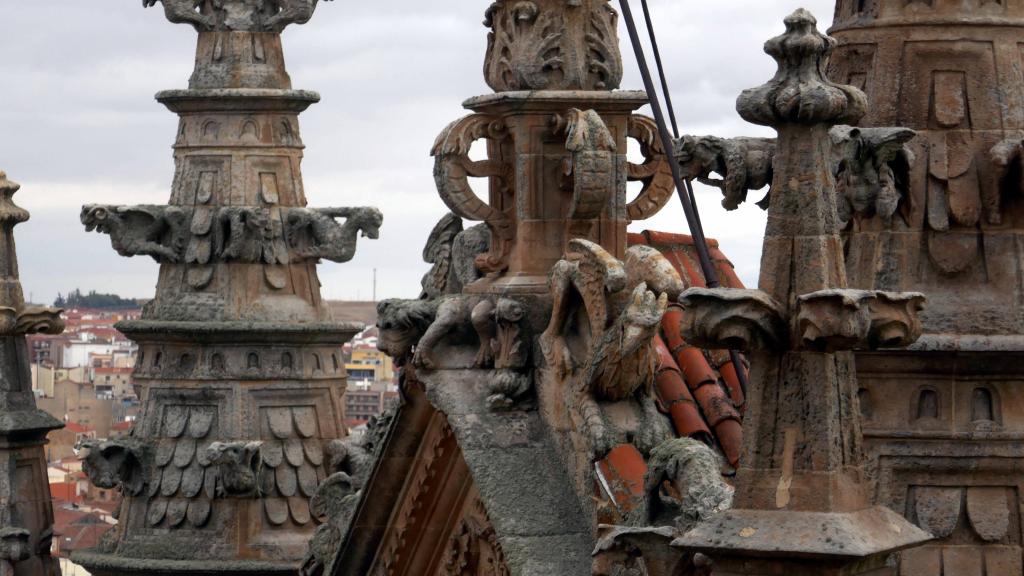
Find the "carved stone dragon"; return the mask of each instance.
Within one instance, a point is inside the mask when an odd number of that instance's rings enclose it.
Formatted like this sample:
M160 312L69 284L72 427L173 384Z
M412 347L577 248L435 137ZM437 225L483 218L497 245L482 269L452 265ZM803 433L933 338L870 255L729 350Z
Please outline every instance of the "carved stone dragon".
M301 258L324 259L339 263L348 262L354 257L359 234L370 239L379 239L379 230L383 222L383 214L377 208L292 208L287 211L287 236L296 255ZM339 224L336 218L346 218L345 224Z
M179 207L147 205L133 206L87 205L82 208L81 219L87 231L96 231L110 235L112 246L121 256L149 255L159 262L179 262L182 258L188 240L188 213Z
M906 145L917 133L907 128L859 128L840 124L830 130L833 173L837 180L837 197L840 218L844 227L876 214L882 217L887 226L904 205L910 169L914 161L914 154ZM771 185L774 174L773 166L776 150L776 140L769 138L726 138L686 135L675 141L674 152L684 178L721 189L724 196L722 204L727 210L736 210L747 198L748 191L759 190ZM772 197L770 191L757 205L766 211Z

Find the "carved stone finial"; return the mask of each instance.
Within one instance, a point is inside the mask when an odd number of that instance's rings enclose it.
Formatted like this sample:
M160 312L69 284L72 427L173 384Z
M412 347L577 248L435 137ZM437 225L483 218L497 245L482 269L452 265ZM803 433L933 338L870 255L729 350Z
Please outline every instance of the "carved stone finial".
M493 30L489 36L484 72L488 84L496 91L537 90L614 90L620 86L623 70L617 35L618 14L609 4L608 0L495 0L487 10L484 24Z
M143 0L143 7L151 7L162 1L166 17L170 22L191 24L198 31L235 31L279 33L290 24L304 24L310 20L319 0Z
M9 180L5 172L0 171L0 220L3 224L12 226L29 220L29 213L25 210L17 206L13 202L13 195L20 189L20 185Z
M789 123L806 124L831 123L854 123L866 113L866 95L854 86L840 85L829 81L826 74L829 57L836 44L835 40L817 31L817 21L811 13L804 9L799 9L785 19L786 33L770 40L765 45L765 51L778 62L778 71L775 77L763 86L744 91L737 101L737 110L744 119L756 124L772 126Z

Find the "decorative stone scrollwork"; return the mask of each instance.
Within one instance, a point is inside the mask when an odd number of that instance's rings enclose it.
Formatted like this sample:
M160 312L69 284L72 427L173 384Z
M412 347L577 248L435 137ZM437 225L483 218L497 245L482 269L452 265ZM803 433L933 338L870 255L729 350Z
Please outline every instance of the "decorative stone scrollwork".
M797 297L796 334L799 339L798 346L803 349L827 352L851 350L866 341L871 324L870 308L866 304L875 297L873 292L861 290L843 289L829 289Z
M0 307L0 335L23 335L39 333L53 335L62 333L64 329L64 323L61 317L62 310L47 308L32 307L19 311L10 307Z
M607 0L495 0L487 10L484 24L491 29L484 69L485 78L494 91L539 90L614 90L620 86L623 70L617 35L618 15Z
M439 136L432 150L435 161L434 175L438 193L444 202L456 215L469 220L485 222L492 232L491 251L477 259L477 265L483 272L499 272L508 267L508 259L516 233L513 216L481 200L473 191L468 182L468 177L484 177L499 178L511 183L508 166L496 160L471 161L468 154L473 143L481 139L501 140L508 137L505 126L495 117L482 114L474 114L453 122Z
M645 116L633 114L629 120L628 136L640 143L640 151L646 160L641 164L628 163L628 181L638 181L643 183L643 188L635 199L627 205L627 215L631 221L645 220L657 214L671 199L675 191L675 186L671 169L669 156L665 153L664 147L658 134L658 127L654 120Z
M586 236L592 223L600 216L615 193L617 185L616 171L615 140L597 111L570 109L566 119L567 148L572 154L570 162L566 168L566 174L572 177L572 198L566 218L570 221L570 236Z
M901 348L911 345L920 337L922 328L919 314L923 309L926 298L920 293L894 293L846 289L842 290L833 289L799 297L796 323L800 341L799 346L805 349L821 351L835 351L856 349Z
M469 510L467 511L449 540L443 562L436 576L512 576L496 533L479 498L475 498Z
M911 345L921 337L923 331L920 315L926 302L926 297L919 293L900 293L878 292L870 304L871 324L868 340L868 346L873 349L882 348L903 348Z
M143 7L150 7L162 2L167 19L174 23L190 24L199 31L225 30L259 32L280 32L290 24L304 24L310 20L319 0L143 0Z
M763 291L723 288L714 289L692 288L684 292L680 299L685 309L682 331L687 342L695 346L711 349L729 349L747 352L758 350L780 350L786 346L788 331L782 307Z

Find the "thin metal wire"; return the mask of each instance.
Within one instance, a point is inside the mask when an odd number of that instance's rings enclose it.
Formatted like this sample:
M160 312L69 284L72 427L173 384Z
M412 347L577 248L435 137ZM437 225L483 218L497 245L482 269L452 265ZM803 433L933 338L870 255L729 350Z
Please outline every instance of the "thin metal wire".
M670 161L670 166L684 212L694 240L706 284L709 288L716 288L721 286L720 280L711 260L708 246L691 182L682 178L678 164L674 161ZM666 154L672 155L672 143L665 117L651 74L633 15L628 0L620 0L620 4L655 119L659 129L659 136ZM679 131L669 88L647 0L641 0L646 23L657 66L675 137L679 139ZM741 355L732 349L730 356L746 402L748 386L748 381Z

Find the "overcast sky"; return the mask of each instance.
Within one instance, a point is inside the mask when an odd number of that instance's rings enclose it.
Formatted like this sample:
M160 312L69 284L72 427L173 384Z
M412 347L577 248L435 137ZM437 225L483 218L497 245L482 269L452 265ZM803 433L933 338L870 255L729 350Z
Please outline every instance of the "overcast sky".
M185 87L192 68L196 34L190 27L166 22L159 7L143 10L140 0L4 0L4 32L0 36L0 168L23 186L15 201L32 212L32 220L16 229L25 294L42 303L77 287L137 297L152 296L158 267L150 258L121 259L111 248L107 236L85 232L77 219L82 203L163 204L168 200L173 172L172 145L178 118L152 99L158 90ZM486 36L481 20L490 0L339 0L321 5L310 24L290 27L284 35L285 55L295 88L318 90L323 100L300 117L306 150L303 172L311 206L378 206L386 219L379 241L361 240L356 258L348 264L325 263L320 267L324 296L335 299L370 299L373 268L378 269L378 297L416 297L424 270L420 250L431 228L446 211L435 192L429 150L437 134L451 121L466 113L460 103L469 97L490 92L481 75ZM740 90L763 83L774 74L774 62L761 51L765 40L783 31L782 18L801 5L817 15L824 30L832 20L834 0L650 0L683 132L726 136L771 134L741 121L734 109ZM718 238L747 284L756 285L764 216L753 204L726 214L717 191L701 189L699 196L707 235ZM685 232L687 228L677 201L656 217L633 228ZM623 88L642 87L624 27L620 32L626 71Z

